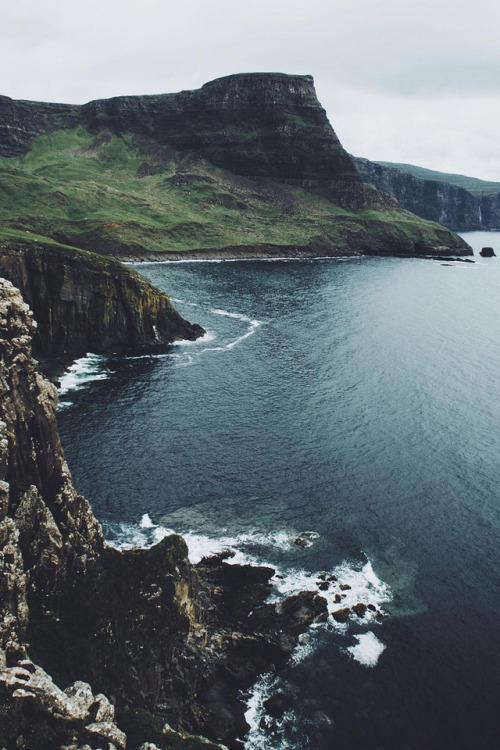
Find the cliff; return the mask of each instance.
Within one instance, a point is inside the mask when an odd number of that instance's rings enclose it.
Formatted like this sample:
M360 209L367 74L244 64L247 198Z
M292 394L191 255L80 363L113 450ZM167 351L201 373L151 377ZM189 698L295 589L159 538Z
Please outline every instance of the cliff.
M74 106L0 99L0 201L3 209L0 224L0 238L22 240L26 231L72 246L125 258L174 257L184 254L234 253L288 255L338 255L377 252L389 254L470 253L470 249L457 237L398 208L396 201L362 182L353 162L340 143L315 93L313 77L272 73L230 75L207 83L198 90L152 96L123 96Z
M231 565L220 556L191 566L183 539L173 534L154 547L120 552L105 546L101 529L85 499L75 490L56 431L56 389L38 373L30 351L35 326L31 311L11 283L0 281L0 747L30 750L134 749L149 741L143 750L220 748L219 741L237 749L247 728L239 690L248 688L262 671L283 665L309 623L327 618L325 600L310 591L276 604L265 603L273 570ZM192 734L206 734L211 741Z
M473 194L462 187L447 182L434 179L422 179L403 170L355 157L354 162L362 179L397 201L400 206L425 219L439 223L454 231L495 230L500 229L500 192L487 195Z
M162 350L171 342L182 339L194 340L205 332L200 326L188 323L176 311L166 295L136 273L115 260L82 251L36 245L11 245L0 247L0 273L19 288L34 314L37 324L34 340L34 352L40 359L67 361L89 353L136 353Z
M155 96L133 96L94 101L82 106L49 104L0 99L0 120L3 124L0 134L0 156L15 156L25 153L34 137L52 131L84 125L94 132L107 128L116 135L132 134L160 145L168 145L179 151L195 152L215 165L246 177L264 177L317 189L345 207L358 207L366 204L362 183L350 158L341 145L318 101L311 76L260 73L233 75L209 82L198 90Z

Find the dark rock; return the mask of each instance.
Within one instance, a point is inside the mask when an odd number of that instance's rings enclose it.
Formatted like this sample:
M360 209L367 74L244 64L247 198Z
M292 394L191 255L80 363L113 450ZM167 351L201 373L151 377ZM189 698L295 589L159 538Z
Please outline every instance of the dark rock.
M333 617L337 622L344 623L348 620L351 611L349 607L339 609L331 613Z
M365 616L367 610L367 606L363 603L356 603L352 608L352 609L355 613L360 618Z
M285 712L293 708L294 704L294 699L292 695L282 692L277 692L265 701L263 705L267 713L271 716L278 719L282 717Z
M340 584L340 586L339 587L341 591L351 590L352 587L348 584L344 584Z
M374 612L377 611L375 605L374 605L370 603L367 606L369 610Z
M118 262L85 252L39 247L12 246L0 248L0 273L19 288L26 302L30 305L38 325L34 338L34 351L37 356L52 360L59 358L67 362L88 353L136 353L162 350L171 342L182 339L194 340L205 332L201 327L187 323L172 306L168 297L132 270Z
M327 581L322 581L318 583L317 582L318 589L324 591L329 589L330 585L331 584Z
M259 723L259 727L269 735L273 735L277 733L278 729L278 724L276 720L267 716L261 718Z
M313 592L302 592L273 605L266 602L274 569L231 565L219 557L194 567L188 561L185 541L173 533L151 548L120 551L104 546L103 534L86 500L76 492L60 444L55 415L56 395L54 386L39 374L30 352L34 324L32 314L13 285L1 279L0 290L0 747L15 747L21 735L26 750L86 745L125 747L125 726L136 732L137 742L190 749L209 745L197 735L206 735L213 744L221 741L236 749L248 730L240 691L248 689L262 672L283 666L308 626L326 616L326 601ZM127 724L127 710L139 706L152 719L144 723L152 733L141 736L137 721ZM174 735L157 737L154 728L172 723ZM64 692L58 685L72 685Z
M319 538L319 534L315 532L305 531L300 534L295 540L294 543L298 546L305 548L312 546L315 541Z
M376 163L365 159L354 158L355 165L363 179L372 184L379 190L396 200L400 206L425 219L440 223L454 231L468 231L497 228L500 224L498 208L500 194L489 196L474 196L466 190L450 183L418 178L401 169Z
M130 96L90 102L84 106L18 101L0 96L0 156L13 156L25 153L33 139L41 134L82 124L93 130L108 129L118 135L130 133L163 146L167 145L177 150L194 152L215 165L247 177L271 178L317 191L346 207L357 208L367 204L367 192L350 157L341 145L317 98L312 77L274 73L252 73L226 76L207 83L198 90L154 96Z
M223 77L207 83L198 90L151 96L126 96L90 102L82 106L21 101L0 97L0 157L20 156L26 153L33 139L40 135L81 126L94 135L99 146L113 134L130 138L143 161L137 173L143 177L161 170L161 160L174 151L223 169L238 177L269 188L260 195L291 194L290 188L299 187L352 211L371 206L377 210L393 212L394 226L382 219L359 217L352 232L344 228L342 237L318 226L318 234L299 247L284 246L277 249L286 256L328 254L420 255L443 248L465 255L471 251L463 240L440 228L425 226L405 215L398 216L398 205L392 196L381 193L363 181L352 159L342 146L317 98L312 76L276 73L246 73ZM50 236L60 242L129 258L151 256L152 250L141 246L141 240L129 242L102 232L102 227L87 227L88 231L67 235L63 226ZM250 247L246 242L232 247L193 247L189 254L216 252L230 257L236 254L276 254L277 246L273 241L265 240ZM248 196L222 195L208 202L244 212ZM185 186L189 195L189 175L178 174L176 186ZM293 202L286 198L282 215L293 213ZM150 154L157 156L152 166L147 163ZM162 250L171 257L169 248L165 245Z
M481 257L486 257L490 258L492 257L496 257L496 253L495 253L493 248L491 247L483 247L480 252Z
M340 603L342 599L342 596L340 594L336 593L335 596L335 601L336 603Z

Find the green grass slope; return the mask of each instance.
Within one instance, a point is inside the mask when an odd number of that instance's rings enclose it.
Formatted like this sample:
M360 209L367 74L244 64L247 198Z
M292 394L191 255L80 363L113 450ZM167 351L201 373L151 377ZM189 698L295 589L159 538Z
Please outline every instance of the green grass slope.
M378 161L380 162L374 162L384 166L395 168L412 175L420 179L450 183L451 184L464 189L476 196L485 196L500 192L500 182L492 182L457 174L444 173L409 164Z
M405 254L447 249L457 252L467 252L461 240L439 225L427 222L399 209L377 205L355 212L346 210L306 190L266 180L251 180L217 168L191 153L177 153L172 149L134 141L132 136L119 137L105 131L95 135L80 127L38 137L24 156L0 160L0 242L29 242L74 247L126 258L151 258L166 253L180 256L191 253L242 252L272 252L286 249L331 254L366 252Z

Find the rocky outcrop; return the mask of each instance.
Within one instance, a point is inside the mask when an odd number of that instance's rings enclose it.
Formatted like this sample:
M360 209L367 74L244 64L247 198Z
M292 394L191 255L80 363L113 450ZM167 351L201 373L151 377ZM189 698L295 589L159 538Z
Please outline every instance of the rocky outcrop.
M307 625L327 617L326 602L318 595L307 591L276 604L267 604L272 569L232 565L222 556L190 565L184 540L173 534L152 548L120 552L105 545L100 527L85 499L75 490L58 437L55 417L56 389L38 373L30 350L35 324L30 310L10 281L0 281L0 747L34 750L124 748L127 736L129 750L150 742L161 748L209 748L220 742L236 749L247 729L239 690L250 687L261 672L284 664Z
M13 156L25 153L34 137L51 131L75 127L80 124L96 132L105 128L118 135L131 133L138 137L146 148L168 146L180 151L194 152L217 166L248 177L266 178L301 186L320 193L348 208L358 208L373 200L373 193L368 196L351 158L342 147L317 98L312 77L277 73L254 73L232 75L209 82L197 90L153 96L132 96L93 101L82 106L21 101L0 97L0 156Z
M0 155L8 157L25 153L33 139L40 135L59 129L76 127L80 121L80 107L76 105L23 101L17 101L5 96L0 96Z
M480 252L480 256L489 258L493 257L496 257L496 253L495 253L493 248L491 247L483 247Z
M473 195L465 189L449 183L426 179L421 179L399 169L382 165L362 158L355 158L354 162L363 180L374 185L377 189L395 200L400 206L425 219L437 222L454 231L500 230L500 193L491 195L477 196Z
M115 260L86 252L45 246L27 245L0 247L0 274L11 281L20 290L32 309L38 325L34 338L35 355L45 360L59 359L67 361L89 353L138 353L146 351L157 351L174 341L182 339L194 340L205 332L200 326L188 323L176 311L166 295L136 273Z

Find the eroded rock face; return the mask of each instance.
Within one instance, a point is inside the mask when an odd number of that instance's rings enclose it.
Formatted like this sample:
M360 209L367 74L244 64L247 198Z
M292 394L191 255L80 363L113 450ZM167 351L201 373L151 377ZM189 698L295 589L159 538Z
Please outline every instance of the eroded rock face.
M191 566L183 538L173 534L151 548L121 552L105 546L101 529L85 499L76 492L61 448L55 418L56 395L54 387L38 373L30 350L35 324L28 306L10 282L0 279L0 747L18 747L27 750L55 750L63 747L124 748L127 734L132 738L129 749L151 741L159 747L193 748L223 743L235 749L247 729L239 691L249 687L262 672L283 665L309 624L326 618L326 601L309 591L276 605L265 603L274 570L233 565L220 558ZM164 730L165 722L173 727L173 735ZM207 735L207 741L191 735Z
M160 350L173 341L183 339L194 340L205 332L200 326L188 323L177 312L167 296L133 271L116 261L81 251L31 246L0 247L0 273L19 288L32 309L38 325L34 335L35 354L46 359L62 358L67 360L83 356L88 352L101 353L122 353Z
M197 153L214 164L240 175L290 182L319 192L345 207L356 208L366 204L366 193L351 158L342 147L317 98L312 77L277 73L248 73L228 76L209 82L197 90L154 96L133 96L94 101L82 106L19 101L0 96L0 156L10 156L23 154L37 135L82 124L93 129L108 128L116 134L132 133L154 143Z
M496 230L500 229L500 193L477 197L461 187L444 182L418 178L397 168L385 166L365 159L355 158L354 163L363 180L372 184L379 190L394 199L400 206L425 219L437 222L454 231Z

